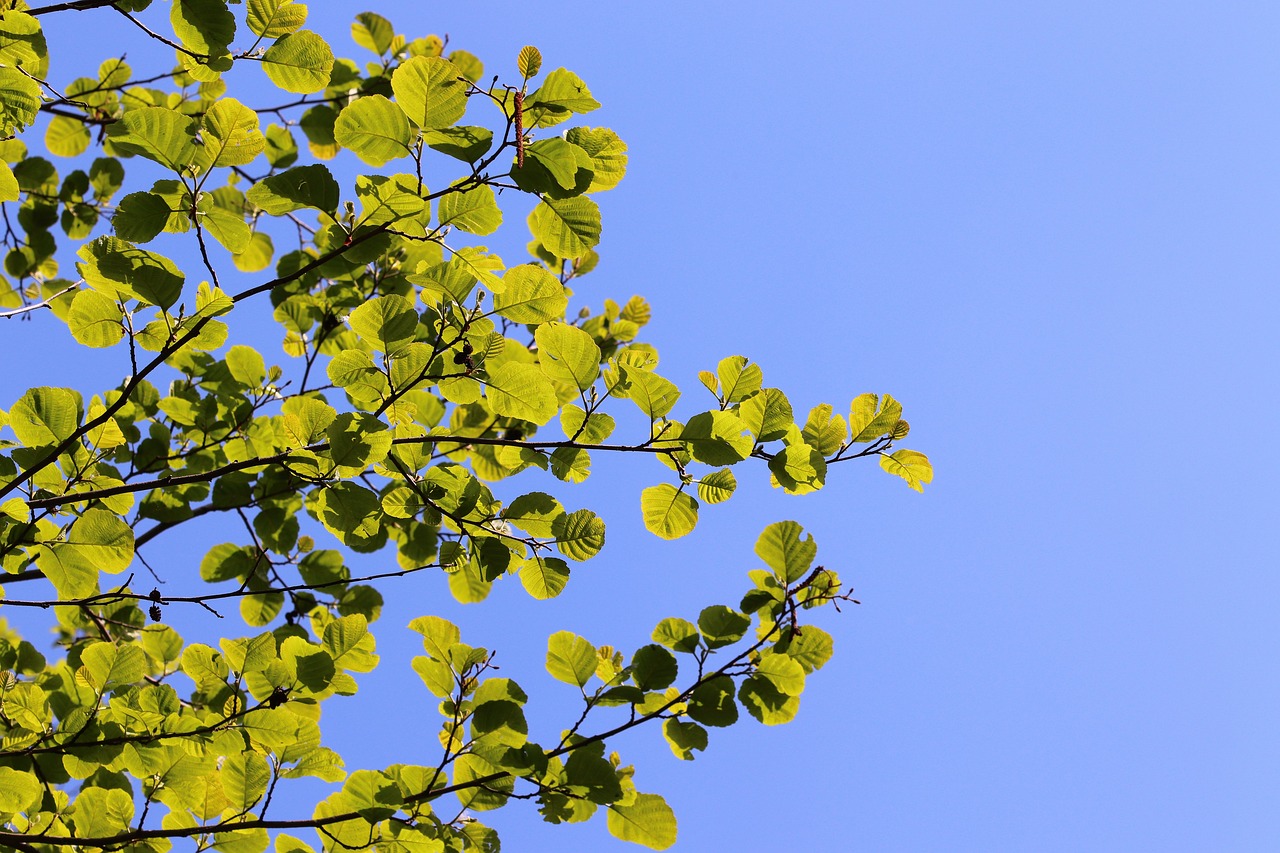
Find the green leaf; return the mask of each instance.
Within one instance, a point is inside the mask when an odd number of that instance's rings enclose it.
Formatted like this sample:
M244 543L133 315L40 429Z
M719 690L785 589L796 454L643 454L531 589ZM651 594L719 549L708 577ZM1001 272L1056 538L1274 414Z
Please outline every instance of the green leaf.
M103 694L118 686L132 684L142 680L147 674L146 656L141 647L131 644L118 646L109 642L95 642L85 648L81 654L81 662L92 674L97 691Z
M466 232L483 236L491 234L501 226L503 219L502 212L496 203L493 191L488 185L480 185L464 192L452 192L439 198L438 217L440 225L452 225Z
M172 211L165 199L158 195L148 192L134 192L121 199L112 218L112 225L116 234L120 239L134 243L145 243L153 239L164 230Z
M260 387L266 379L267 373L263 357L258 351L247 345L235 345L230 348L226 356L226 362L230 373L237 381L251 389Z
M202 227L220 244L230 252L234 254L244 251L248 246L252 237L252 233L241 212L229 210L216 204L212 196L206 195L199 200L198 207Z
M89 286L110 296L143 302L148 305L158 305L167 309L182 296L183 277L182 270L164 255L131 246L113 237L100 237L94 241L83 244L76 253L84 263L78 265L79 272Z
M750 617L722 605L715 605L702 609L698 619L698 626L706 645L713 649L733 644L739 641L750 627L751 621Z
M200 122L175 111L161 107L143 107L129 110L119 120L106 126L106 134L116 149L145 157L163 165L175 172L185 174L194 166L203 172L203 154L198 158L195 136Z
M821 488L825 481L827 464L821 452L803 441L799 441L784 448L769 461L769 468L777 483L789 494L805 494Z
M424 129L448 127L456 123L464 114L467 104L467 84L459 79L463 76L461 70L451 62L439 57L414 56L399 65L392 74L391 86L400 107L416 127Z
M587 444L602 444L612 433L615 427L615 421L610 415L597 412L587 415L583 409L568 403L561 411L560 423L562 430L567 438Z
M257 113L232 98L224 98L213 104L205 114L202 124L202 134L205 151L212 166L241 166L251 162L266 148L266 141L260 131Z
M536 554L524 561L519 571L520 583L533 598L543 600L558 596L567 584L571 570L564 560L557 558L547 558Z
M675 844L677 836L677 823L674 813L661 796L653 794L638 794L630 805L610 804L607 820L609 831L614 837L656 850L666 850Z
M805 442L824 456L832 454L839 450L847 437L847 427L843 417L833 414L833 407L828 404L820 404L812 409L802 431L802 436Z
M38 805L45 789L39 780L29 772L16 770L9 767L0 767L0 818L6 820L34 805Z
M353 330L377 351L388 353L397 352L404 343L411 341L416 334L418 326L418 315L409 301L399 295L387 295L364 302L348 316L348 322Z
M246 6L248 26L253 33L261 37L275 39L292 33L299 29L306 21L308 10L304 4L296 3L291 0L248 0Z
M296 142L290 130L286 127L275 124L270 124L264 134L266 143L265 151L269 164L274 168L285 168L291 165L297 160L298 150Z
M8 164L0 160L0 202L13 201L19 201L21 191L17 180Z
M440 617L434 616L424 616L413 619L407 627L423 636L424 650L437 660L444 661L449 660L449 650L461 641L461 630L454 624Z
M854 442L869 442L889 433L902 415L902 405L887 394L882 399L873 394L861 394L852 401L849 423L850 433Z
M534 492L516 497L504 510L503 519L533 536L545 538L553 537L552 529L555 519L566 514L560 502L550 495L542 492Z
M651 371L620 365L620 370L629 386L627 395L640 409L643 413L652 419L665 417L671 411L681 395L679 388L672 382Z
M682 760L694 760L693 750L705 751L708 745L708 734L706 730L696 723L683 721L673 718L668 718L664 723L663 728L664 736L676 757Z
M669 617L662 620L655 628L651 637L657 642L678 652L687 653L692 653L700 646L701 636L696 626L692 623L686 620L674 617Z
M710 504L716 504L729 500L736 488L736 479L732 471L728 469L722 469L701 477L697 482L699 498L704 502Z
M322 37L308 30L301 30L281 37L262 56L263 68L269 79L278 87L287 92L302 94L317 92L325 88L329 83L334 57L332 50Z
M122 322L123 314L116 302L101 294L91 290L82 290L76 293L67 317L67 321L71 332L78 342L92 348L104 348L116 344L123 338L124 332Z
M406 219L426 219L422 215L428 210L428 203L420 196L417 178L413 175L401 173L393 175L358 176L356 180L357 195L361 202L362 209L359 221L360 227L400 221ZM412 228L416 236L424 236L425 232L419 221L401 222L400 229L406 231Z
M558 479L572 483L579 483L584 481L589 477L591 465L590 456L588 450L577 448L561 447L552 452L550 459L550 467L553 475Z
M570 513L557 516L552 524L552 534L555 538L557 549L569 559L579 562L585 561L598 554L605 544L605 525L602 519L589 509L583 509Z
M591 387L599 375L601 352L591 335L576 327L562 322L551 321L539 325L535 331L538 359L544 373L551 379L567 383L582 391Z
M244 813L254 806L265 795L267 786L271 779L271 773L265 757L253 752L246 752L235 755L227 756L219 772L219 777L223 790L236 813Z
M696 415L689 419L680 436L681 441L689 447L694 459L712 465L721 466L734 464L750 456L754 443L746 424L733 413L726 411L711 411Z
M541 266L527 264L511 268L503 278L504 290L495 295L495 309L506 318L518 323L536 324L563 318L568 302L564 287L557 278Z
M612 130L605 128L596 128L579 127L569 129L564 136L566 140L584 150L591 157L593 177L586 192L591 193L608 190L617 186L625 175L628 159L626 143Z
M229 667L221 654L210 647L199 643L192 643L183 650L181 657L181 670L194 681L200 691L213 693L223 685L229 673Z
M584 638L568 631L559 631L549 637L546 664L547 671L558 680L581 687L585 686L595 673L597 662L597 654L594 646Z
M668 483L646 488L641 492L641 506L645 527L651 532L663 539L675 539L691 533L697 522L698 502L693 498Z
M287 399L282 406L285 432L290 447L303 447L317 440L336 417L336 411L324 401L311 398L294 396Z
M108 837L128 832L134 814L134 804L129 792L116 788L85 787L76 798L74 816L75 834L82 837Z
M517 67L522 77L527 80L537 75L541 67L542 61L541 52L535 47L530 45L522 48L517 56Z
M576 191L569 194L577 195L585 190L591 175L583 167L590 163L589 157L581 149L561 138L555 137L533 143L525 148L525 164L513 171L513 176L523 189L538 192ZM581 169L583 186L579 188L579 173Z
M710 678L695 688L689 697L687 710L690 717L700 723L715 727L726 727L735 723L739 717L737 705L734 700L734 684L732 678L723 674Z
M369 632L366 618L358 613L335 619L326 626L323 633L322 647L334 661L335 666L341 669L359 672L369 672L375 668L379 658L373 651L375 644L374 636Z
M346 477L356 477L368 467L383 462L392 446L393 434L382 422L372 415L365 413L344 413L339 415L327 426L326 433L330 445L329 452L338 469L338 475Z
M225 0L181 0L172 4L170 19L175 33L185 46L193 52L206 56L218 56L226 53L228 47L234 39L236 28L235 18L228 8Z
M813 625L805 625L802 634L793 635L785 650L785 654L795 660L806 674L811 673L822 667L832 657L834 643L830 634Z
M35 122L41 102L41 90L38 83L16 69L0 66L0 136L9 137Z
M263 232L251 233L249 241L239 253L234 254L233 263L237 270L248 273L258 272L269 267L274 257L274 247L270 236Z
M363 403L372 404L380 400L388 391L388 382L386 376L375 366L367 353L357 350L346 350L335 356L330 362L326 371L329 378L334 384L342 388L354 399Z
M558 404L554 389L550 381L536 365L508 362L489 370L489 375L485 382L486 388L485 397L492 412L497 415L530 421L538 425L545 425L556 415Z
M248 191L246 195L249 201L272 216L279 216L300 209L309 207L331 215L336 211L340 200L340 188L327 167L320 163L290 169L257 182Z
M753 675L742 682L738 696L742 704L753 717L765 725L776 725L790 722L799 710L799 698L779 691L768 678Z
M485 155L492 146L493 133L488 128L469 126L437 128L424 130L422 138L425 144L432 149L468 163L473 163Z
M348 482L339 482L320 492L317 501L318 516L323 525L345 542L348 537L367 538L375 535L380 525L380 502L373 492Z
M77 429L82 413L82 399L76 391L64 388L39 387L28 390L9 410L9 426L25 446L32 447L56 444L70 437Z
M756 555L765 562L784 585L789 585L802 579L809 571L817 552L817 546L811 534L801 539L802 526L793 521L783 521L768 525L760 535L754 548Z
M9 4L9 8L0 18L0 65L20 67L35 78L46 78L48 71L48 54L46 41L37 18L13 8L13 4Z
M678 673L678 665L674 656L661 645L649 644L638 649L633 656L631 664L632 678L638 687L643 691L664 690L676 680Z
M575 74L564 68L559 68L549 73L540 88L525 99L526 127L548 127L562 122L575 113L581 114L600 108L600 103L594 99L583 81Z
M598 205L587 197L573 197L562 199L546 198L529 214L528 223L532 236L556 257L571 259L582 257L598 244L601 234L601 221Z
M728 403L735 403L743 401L760 390L762 383L762 372L758 365L753 364L744 356L736 355L727 357L719 362L717 374L724 401Z
M771 683L779 692L789 696L799 696L803 691L805 683L805 671L799 662L784 654L771 653L762 655L757 665L757 674Z
M923 492L923 485L931 482L933 478L933 469L926 455L912 450L902 449L888 455L881 455L880 464L883 469L904 479L910 487L918 492Z
M365 12L357 15L351 26L351 35L356 44L367 49L380 56L388 52L395 34L392 24L385 18L373 12Z
M738 414L756 437L759 442L767 442L783 438L793 424L794 414L790 403L781 390L773 388L766 388L744 400L738 407Z
M363 162L376 167L409 154L413 137L406 114L393 102L380 94L358 98L340 112L334 126L334 137L337 143L353 151Z
M63 157L75 157L83 153L88 147L91 141L91 135L87 125L79 120L68 116L56 115L50 121L45 132L45 144L50 153Z

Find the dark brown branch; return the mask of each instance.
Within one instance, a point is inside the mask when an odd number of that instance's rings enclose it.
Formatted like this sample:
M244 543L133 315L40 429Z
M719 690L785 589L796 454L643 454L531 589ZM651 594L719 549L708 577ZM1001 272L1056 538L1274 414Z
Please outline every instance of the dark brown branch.
M25 14L36 16L64 11L84 11L113 5L114 0L74 0L74 2L67 2L26 10Z
M109 497L115 495L189 484L210 482L225 474L244 469L288 462L300 450L310 452L322 452L329 449L327 441L298 449L285 450L273 455L238 461L207 471L191 474L177 474L146 481L124 484L107 488L28 501L28 507L45 508ZM560 441L532 442L500 438L429 435L417 437L402 437L393 440L392 445L421 444L453 444L460 448L473 445L516 446L537 450L566 448L573 449L664 454L673 453L673 449L639 445L586 444L566 440Z

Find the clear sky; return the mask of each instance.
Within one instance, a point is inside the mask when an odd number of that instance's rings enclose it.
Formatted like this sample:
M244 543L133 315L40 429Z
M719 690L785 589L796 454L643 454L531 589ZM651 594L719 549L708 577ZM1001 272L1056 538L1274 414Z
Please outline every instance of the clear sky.
M379 1L374 7L410 37L436 32L498 68L527 43L582 76L605 107L588 121L616 129L631 146L628 179L603 197L602 265L582 286L588 300L644 294L655 307L648 337L662 350L662 372L684 386L726 354L748 354L802 411L822 401L844 410L855 393L888 391L905 403L911 447L929 453L938 474L922 497L869 463L836 466L823 493L798 499L771 492L759 471L727 505L706 508L694 536L663 544L641 529L637 491L658 480L651 467L611 460L561 499L603 511L609 544L556 601L538 605L513 588L467 609L447 602L443 584L420 578L392 591L378 635L384 666L355 699L326 705L325 733L353 767L426 759L435 743L431 701L405 663L417 649L400 624L432 611L462 623L464 640L491 648L532 695L531 724L550 740L565 717L537 707L573 691L541 672L547 632L567 627L597 642L636 647L658 619L736 600L761 526L784 517L800 520L863 603L821 623L836 636L836 659L810 680L797 721L779 729L741 722L690 764L673 759L656 731L631 735L617 746L640 766L639 787L665 794L681 818L678 850L1280 850L1280 680L1277 676L1277 385L1280 253L1280 10L1265 3L584 3L429 4ZM121 364L88 363L53 318L0 325L0 408L33 384L73 384L93 392L120 380ZM491 816L511 851L636 849L609 838L601 819L583 827L549 827L516 802ZM355 5L313 2L311 24L355 56L344 35ZM48 33L89 38L108 13L47 17ZM188 541L168 552L194 572ZM54 65L61 82L90 69ZM237 535L209 527L208 545Z

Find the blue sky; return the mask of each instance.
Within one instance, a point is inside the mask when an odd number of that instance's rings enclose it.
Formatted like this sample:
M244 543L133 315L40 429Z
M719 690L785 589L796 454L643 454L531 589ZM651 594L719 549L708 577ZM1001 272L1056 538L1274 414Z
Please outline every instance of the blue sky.
M589 122L615 128L631 146L628 179L603 198L602 266L582 286L584 299L648 297L663 373L687 387L683 413L697 412L696 372L735 352L751 356L800 409L874 390L902 399L913 428L906 445L929 453L938 475L922 497L868 463L837 466L821 494L795 499L771 491L761 470L725 506L707 508L693 537L663 544L641 529L637 491L662 479L651 464L600 460L589 483L559 493L567 505L597 507L609 522L609 544L556 601L537 605L513 587L470 609L450 604L442 584L419 578L393 591L378 637L385 664L354 699L326 710L326 734L355 768L428 757L435 724L406 739L432 705L405 663L416 650L400 625L427 611L458 620L468 642L500 649L499 662L534 696L530 719L549 741L564 721L565 691L541 671L547 633L564 627L623 648L643 643L656 620L738 598L758 530L782 517L800 520L863 603L821 623L837 637L836 659L810 681L797 722L768 730L749 721L712 737L711 749L691 764L674 760L656 732L633 734L616 746L640 766L639 787L665 794L682 820L678 850L1270 850L1280 846L1276 546L1276 384L1280 203L1280 59L1274 44L1280 12L1258 3L805 3L489 4L479 7L382 2L375 7L410 37L435 32L503 69L526 43L581 75L604 106ZM36 383L106 388L128 369L86 358L54 320L0 326L4 362L36 365L0 374L0 407ZM516 803L492 816L510 850L621 849L601 824L550 828ZM313 3L311 27L340 42L355 6ZM107 15L46 17L47 32L84 39ZM211 526L168 554L190 566L190 544L236 537ZM54 60L55 80L88 72Z

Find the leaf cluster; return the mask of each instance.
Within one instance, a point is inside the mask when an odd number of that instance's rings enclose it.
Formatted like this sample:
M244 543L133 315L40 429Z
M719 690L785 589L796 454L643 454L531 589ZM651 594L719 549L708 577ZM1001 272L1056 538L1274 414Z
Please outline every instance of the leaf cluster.
M676 419L683 389L658 371L658 349L641 338L653 312L645 298L586 298L603 233L598 197L626 176L628 147L613 130L576 123L601 105L573 71L545 68L532 45L486 84L481 60L435 36L410 39L372 11L357 15L350 32L363 62L337 56L293 0L85 1L37 8L12 0L0 15L0 193L5 225L0 319L10 322L47 312L75 343L121 365L122 382L87 399L73 388L33 386L0 413L0 563L8 582L0 606L51 610L59 658L52 661L0 621L0 842L20 850L83 849L165 851L184 838L204 849L258 853L278 830L313 832L322 850L497 850L497 835L473 815L526 799L551 823L585 821L604 808L613 835L659 850L676 841L675 815L660 795L641 791L609 739L651 721L682 760L709 747L709 730L738 722L740 709L767 726L793 719L807 678L831 657L831 635L800 620L800 612L851 598L794 521L769 525L755 546L762 562L736 606L709 605L692 620L665 618L630 655L562 630L548 638L547 674L579 690L582 714L557 737L531 740L523 687L494 673L490 650L463 644L457 627L431 614L412 621L425 650L412 664L441 716L438 753L420 763L351 771L321 737L322 703L353 695L378 662L374 632L388 587L435 574L459 602L481 602L508 577L537 601L560 595L574 570L606 549L606 520L567 498L598 461L620 453L654 457L652 484L638 491L640 518L662 540L692 533L701 507L730 500L742 465L790 495L820 490L833 463L871 456L918 491L933 478L925 455L895 446L910 429L895 398L863 393L843 412L820 404L800 422L783 390L765 386L761 367L735 354L699 376L709 397ZM114 57L62 86L51 77L46 15L123 15L140 35L146 72ZM145 557L148 544L205 516L224 520L232 538L199 556L198 570L154 570ZM182 638L180 613L235 605L248 633L211 646ZM277 786L308 776L343 785L305 817L268 815ZM529 200L527 257L511 263L483 243L505 227L510 198ZM228 316L257 310L274 318L282 347L276 356L233 336ZM357 577L348 553L394 552L395 568ZM288 832L275 838L277 852L314 849ZM351 183L328 163L341 157L361 164ZM13 597L16 584L47 585L48 596ZM67 168L27 150L33 137ZM158 578L151 592L133 581L146 570Z

